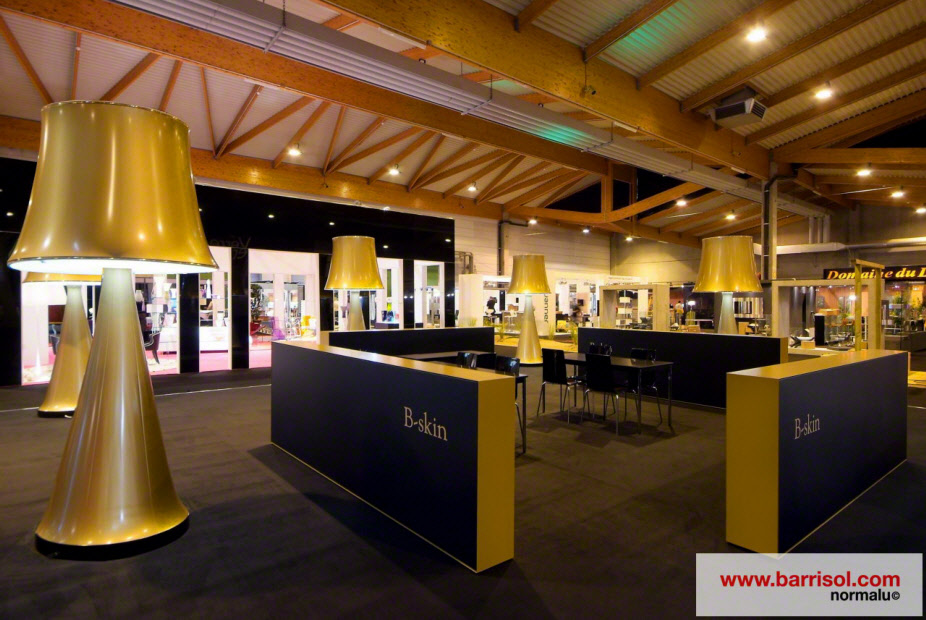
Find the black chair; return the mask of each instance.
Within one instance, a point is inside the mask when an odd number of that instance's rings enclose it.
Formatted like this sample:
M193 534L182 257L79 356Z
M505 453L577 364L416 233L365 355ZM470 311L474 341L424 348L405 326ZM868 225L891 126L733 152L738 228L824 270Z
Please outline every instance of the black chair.
M497 355L494 353L476 353L476 368L487 369L496 369L496 361Z
M457 365L465 368L476 369L477 367L477 355L473 352L464 352L462 351L457 353L456 360Z
M579 383L576 377L569 377L565 361L564 351L556 349L542 349L542 378L543 382L541 385L536 416L539 418L542 405L545 414L545 388L547 384L555 384L560 386L560 411L565 410L565 403L568 396L569 389L578 387Z
M522 417L522 413L518 400L518 387L517 378L520 374L520 358L501 356L496 356L496 370L515 377L515 399L516 413L522 436L522 454L526 453L526 419ZM524 416L527 412L523 412Z
M589 398L589 392L597 392L603 394L603 418L607 420L607 404L609 400L612 402L615 415L617 418L617 405L618 391L622 388L616 382L612 370L611 359L610 355L592 354L586 354L586 389L584 393L583 410L587 410L591 416L591 408ZM567 422L569 419L569 413L567 409Z
M649 361L656 361L656 349L632 348L630 352L630 358L634 360ZM662 424L661 402L657 382L657 376L653 372L652 383L640 383L641 391L652 391L655 396L660 420L660 424ZM628 385L625 390L637 394L636 385ZM627 402L625 398L625 420L627 415Z
M599 354L600 352L599 347L596 343L592 342L588 343L588 348L587 353L594 354Z

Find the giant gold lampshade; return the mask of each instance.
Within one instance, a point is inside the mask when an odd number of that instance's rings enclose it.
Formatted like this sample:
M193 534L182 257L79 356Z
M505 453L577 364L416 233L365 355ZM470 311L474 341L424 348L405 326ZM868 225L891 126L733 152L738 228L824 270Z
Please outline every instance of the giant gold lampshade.
M730 334L737 334L734 315L733 300L733 292L761 292L762 288L757 277L753 247L753 238L749 236L722 236L703 239L702 252L698 276L693 292L719 292L723 293L717 333Z
M44 400L38 409L38 416L43 417L71 417L75 409L89 358L91 345L91 337L80 288L86 284L100 284L101 280L100 276L89 276L69 274L37 273L29 273L23 284L51 284L64 285L66 292L66 303L54 365Z
M536 364L542 362L542 353L533 310L532 295L537 294L550 294L551 290L546 275L544 256L535 254L513 256L512 280L508 288L508 294L522 294L526 296L526 304L521 323L517 352L517 356L523 364Z
M384 288L380 275L377 261L374 238L365 236L340 236L332 239L333 249L330 268L325 286L325 290L351 290L348 323L349 330L365 330L366 325L363 319L359 291L370 290L379 290Z
M185 527L189 514L175 493L163 443L135 304L133 267L145 273L197 273L216 269L200 221L190 162L189 130L181 120L156 110L111 103L74 101L51 104L43 108L39 157L31 198L21 235L8 262L12 268L39 272L103 274L90 357L50 501L36 532L38 544L62 554L100 556L105 547L114 554L168 539Z

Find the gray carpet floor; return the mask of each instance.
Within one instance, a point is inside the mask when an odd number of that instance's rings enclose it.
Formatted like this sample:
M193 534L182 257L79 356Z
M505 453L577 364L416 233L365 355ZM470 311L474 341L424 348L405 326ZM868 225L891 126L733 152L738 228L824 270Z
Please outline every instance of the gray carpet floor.
M169 545L135 557L105 562L50 560L33 549L33 530L45 508L70 421L37 418L34 410L42 391L32 388L0 389L0 486L0 617L39 617L345 617L589 617L670 618L695 616L695 553L739 551L724 542L724 418L721 412L684 407L674 409L676 435L655 427L655 404L646 402L643 436L615 435L613 426L590 421L568 424L555 415L534 419L540 370L530 368L528 453L516 459L516 559L477 576L269 444L270 404L267 371L239 371L155 381L164 439L177 490L191 511L190 531ZM926 390L909 393L909 461L801 544L797 551L832 552L923 551L926 539Z

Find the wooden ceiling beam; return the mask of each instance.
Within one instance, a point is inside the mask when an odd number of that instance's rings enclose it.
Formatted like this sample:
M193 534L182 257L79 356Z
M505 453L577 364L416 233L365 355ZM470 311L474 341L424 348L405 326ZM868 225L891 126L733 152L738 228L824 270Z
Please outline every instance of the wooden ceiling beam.
M530 24L551 7L559 0L532 0L526 7L519 12L514 21L514 26L515 30L520 31L525 27Z
M420 128L416 127L410 127L389 138L383 140L343 160L336 164L331 166L331 170L337 171L367 158L383 150L401 142L424 131Z
M275 85L284 90L341 104L482 144L549 160L559 164L603 175L607 165L606 158L469 115L463 115L454 110L320 69L281 55L264 53L262 49L105 0L0 0L0 9L111 40L122 45L131 46L238 77L246 77L260 83ZM511 35L511 17L506 13L505 32ZM693 143L701 140L712 142L712 138L690 136ZM358 17L354 11L338 10ZM381 3L377 3L377 11L385 8ZM727 139L724 148L730 149Z
M313 127L332 104L326 101L322 101L318 106L294 134L291 139L287 142L274 159L272 165L275 168L279 166L290 148L296 146L306 133Z
M915 113L921 113L926 107L926 89L920 91L815 132L796 140L774 150L773 159L778 162L801 161L793 159L792 155L797 152L805 153L813 149L827 146L832 143L901 118L910 116Z
M334 158L325 168L325 172L336 170L341 167L341 163L360 145L382 127L386 120L385 116L377 116L337 155Z
M434 132L430 131L423 131L417 138L408 145L388 163L381 167L378 171L368 178L368 183L378 180L388 173L390 167L394 166L398 166L407 158L416 152L429 140L434 136Z
M850 201L840 196L833 195L828 185L820 183L818 178L806 169L797 169L793 174L792 183L810 192L815 196L824 198L840 206L850 208L854 205Z
M607 222L601 226L607 230L621 234L647 239L697 248L701 248L701 243L700 239L686 233L672 232L665 232L661 230L626 220L615 222Z
M512 153L506 153L497 158L453 186L442 193L445 198L454 195L457 191L474 183L486 175L517 157L517 155Z
M681 105L682 111L691 111L734 90L760 74L850 29L904 1L905 0L871 0L855 10L832 21L826 25L783 47L757 61L737 70L732 74L685 98Z
M848 73L917 42L923 39L926 34L926 24L920 24L895 37L889 39L882 43L860 53L834 66L819 72L812 76L770 95L761 101L764 106L773 107L791 99L808 93L823 86L826 82L834 80Z
M776 225L779 229L788 225L799 222L805 219L805 216L799 215L792 215L781 218L779 218ZM740 232L743 234L747 234L751 235L758 234L761 230L761 224Z
M457 161L477 149L479 145L475 143L467 143L435 166L425 174L420 176L419 180L410 186L413 190L430 183L433 178L445 171Z
M859 132L831 144L830 146L834 148L848 148L902 126L918 119L926 115L926 109L921 109L913 112L908 115L897 118L877 126Z
M757 220L761 220L761 212L751 212L752 214L743 216L733 223L713 230L708 234L720 236L734 234L755 227Z
M235 133L258 97L263 87L259 85L254 85L246 99L239 109L221 142L216 150L216 157L221 158Z
M908 164L926 167L926 148L849 148L845 149L825 148L812 148L793 151L777 161L798 162L808 164L856 164L860 166L870 164L888 165L893 164Z
M727 204L682 218L681 216L674 222L659 228L660 231L667 232L676 231L690 225L709 219L714 216L721 213L754 204L750 201L743 199L739 199Z
M535 199L558 189L564 185L573 181L585 175L585 171L579 171L569 170L535 188L515 197L504 204L504 209L507 211L523 205Z
M493 178L481 192L476 196L476 203L484 202L486 197L519 165L525 160L525 155L518 155L510 160L503 170Z
M478 166L494 160L506 153L501 149L496 149L468 161L446 169L439 173L429 176L418 184L418 187L422 187L443 181Z
M406 186L406 187L409 192L413 188L429 165L440 147L446 139L446 135L440 134L411 179Z
M639 223L648 224L659 219L684 211L690 211L698 205L724 195L724 192L718 191L712 191L700 196L687 200L685 206L674 205L655 214L639 219Z
M729 129L716 129L710 120L698 115L680 113L677 100L656 89L637 89L634 76L606 62L584 62L577 46L540 28L527 28L513 37L511 30L512 19L510 14L486 2L451 0L395 0L385 3L380 0L337 0L338 11L352 14L419 41L426 41L453 58L499 75L532 89L606 118L617 121L723 165L733 165L759 178L768 178L768 152L757 145L746 145L743 137ZM551 157L534 155L574 169L584 168ZM585 84L594 85L598 93L593 96L582 96ZM499 148L531 155L522 149L496 142ZM42 0L0 0L0 2L38 2ZM593 170L583 169L596 174L606 174L603 168Z
M886 186L895 187L899 186L910 187L926 187L926 178L908 177L895 177L873 176L864 177L852 176L818 175L815 180L819 183L834 185L850 185L864 187L877 187Z
M25 72L45 104L53 103L54 100L47 89L36 71L13 33L10 29L6 21L0 15L0 32L17 59L20 65Z
M420 61L424 60L425 61L431 58L441 55L441 51L431 46L425 46L424 48L418 47L413 47L399 52L399 54L411 59Z
M166 111L168 105L174 89L178 77L183 64L181 60L175 60L170 74L161 98L158 108L161 111Z
M752 26L763 22L775 12L791 4L797 0L767 0L760 5L690 46L683 51L669 58L645 73L638 78L640 89L648 86L675 71L723 43L735 37L740 36Z
M105 93L100 98L101 101L112 101L122 93L146 72L160 57L157 53L148 53L130 70Z
M229 153L235 150L300 110L315 100L310 97L301 97L269 117L235 139L225 149L224 153Z
M341 31L343 32L360 24L360 20L353 16L344 14L340 14L322 23L325 26L334 30Z
M703 186L692 183L682 183L677 186L664 191L616 210L609 214L608 218L611 222L631 217L638 214L666 203L680 198L690 193L703 189Z
M721 229L726 226L733 225L731 220L725 218L731 212L735 215L737 220L754 216L761 213L761 209L759 205L753 204L740 208L739 210L733 209L726 209L726 215L722 212L712 216L722 218L714 221L710 221L697 227L690 229L686 229L686 233L696 236L702 236L706 234L711 234L715 231Z
M327 148L324 164L321 170L323 174L327 174L330 170L329 170L334 148L343 124L343 119L346 114L347 108L342 105L339 109L337 118L331 135L329 141L328 150Z
M509 180L499 184L492 192L485 193L485 196L480 195L476 202L481 202L492 199L494 197L498 197L510 192L515 185L530 177L532 175L540 172L552 164L549 162L542 161L513 177Z
M78 82L80 53L81 49L82 33L76 31L75 36L74 53L71 77L70 100L78 99L76 95Z
M551 180L569 170L562 168L558 168L551 171L527 178L522 181L517 181L523 174L511 179L511 181L500 186L486 198L490 200L509 194L521 191ZM539 167L535 165L532 170Z
M540 204L538 206L539 209L544 209L559 200L571 195L574 191L570 192L574 187L585 179L588 175L583 175L577 178L573 181L566 184L547 198Z
M250 186L296 193L302 195L334 198L340 200L359 200L366 204L385 205L443 213L489 218L498 221L501 217L501 206L497 204L474 205L473 201L458 197L443 199L438 191L422 190L409 193L401 185L389 183L367 184L365 178L338 172L323 174L321 169L298 165L284 164L274 169L271 161L232 154L216 160L211 151L193 148L190 153L193 173L197 178L211 179ZM37 152L40 140L40 122L0 116L0 146ZM275 221L285 225L285 219Z
M809 109L762 128L748 135L747 142L754 143L784 132L792 128L818 118L843 107L857 102L920 76L926 73L926 60L921 60L901 70L869 83L853 91L835 96Z
M583 49L583 57L586 62L596 57L612 45L618 42L677 2L679 0L649 0L648 2L632 13L624 18L602 35Z
M204 108L206 114L211 146L213 155L215 154L215 147L216 143L211 111L211 107L210 102L206 77L205 68L200 66L200 73L204 104Z

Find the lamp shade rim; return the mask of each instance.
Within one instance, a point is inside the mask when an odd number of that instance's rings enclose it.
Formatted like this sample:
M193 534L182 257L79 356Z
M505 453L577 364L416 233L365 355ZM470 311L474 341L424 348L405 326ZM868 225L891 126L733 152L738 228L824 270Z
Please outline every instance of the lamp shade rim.
M66 286L71 285L92 285L101 283L101 275L94 275L71 273L67 274L55 272L36 272L28 272L22 284L45 284L62 285Z
M210 264L154 260L131 257L110 258L104 257L56 257L45 259L20 259L9 262L8 266L12 269L37 273L52 273L72 275L92 275L101 274L104 269L111 269L122 268L150 274L183 274L212 272L218 270L218 265L214 262Z
M56 107L67 105L81 104L104 105L119 107L132 108L144 111L157 113L181 123L189 130L189 126L184 120L177 116L158 109L140 105L110 101L74 99L54 102L46 105L42 107L42 111L48 109L50 110Z

